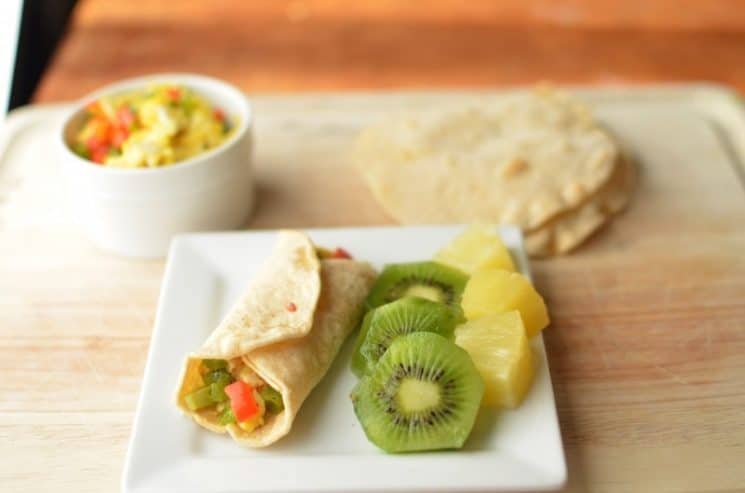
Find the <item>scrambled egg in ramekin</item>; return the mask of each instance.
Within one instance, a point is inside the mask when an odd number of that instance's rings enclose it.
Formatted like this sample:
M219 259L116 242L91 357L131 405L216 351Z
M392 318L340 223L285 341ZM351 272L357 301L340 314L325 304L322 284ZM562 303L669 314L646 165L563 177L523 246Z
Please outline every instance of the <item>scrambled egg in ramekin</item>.
M147 168L166 166L189 158L220 145L232 134L235 126L221 109L214 107L202 97L186 87L170 84L158 84L139 90L103 97L87 106L87 118L74 140L73 148L78 155L102 165L123 168Z

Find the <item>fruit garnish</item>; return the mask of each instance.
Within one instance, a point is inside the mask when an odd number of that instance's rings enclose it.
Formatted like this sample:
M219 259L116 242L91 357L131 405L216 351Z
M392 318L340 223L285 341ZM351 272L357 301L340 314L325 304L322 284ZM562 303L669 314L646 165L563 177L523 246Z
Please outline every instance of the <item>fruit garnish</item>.
M484 384L467 352L440 335L428 332L417 332L397 338L381 358L372 373L360 380L351 395L355 412L369 440L386 452L405 452L457 448L462 447L473 427L484 390Z
M366 301L369 308L374 308L407 296L419 297L447 304L454 307L458 307L464 287L468 278L466 274L454 268L432 261L394 264L386 266L375 283Z
M469 353L485 384L484 403L494 407L514 408L520 405L528 391L534 378L533 356L519 311L511 311L505 313L487 315L456 327L455 332L455 343Z
M355 343L351 364L351 368L354 374L360 377L367 373L367 361L363 355L362 356L361 348L366 338L375 310L369 310L365 315L361 323Z
M506 271L502 269L486 268L475 272L468 281L464 290L461 304L467 319L472 320L489 314L500 313L516 310L520 312L528 337L533 337L549 324L549 316L543 299L527 278L518 273Z
M446 305L420 298L407 297L379 307L371 311L371 318L359 350L364 361L362 373L370 372L394 340L401 336L414 332L433 332L452 340L454 327L463 320L461 313ZM353 360L358 359L353 356Z
M466 273L470 274L478 270L491 267L504 269L510 271L516 270L510 254L493 225L473 224L439 251L433 259L439 262L456 268Z

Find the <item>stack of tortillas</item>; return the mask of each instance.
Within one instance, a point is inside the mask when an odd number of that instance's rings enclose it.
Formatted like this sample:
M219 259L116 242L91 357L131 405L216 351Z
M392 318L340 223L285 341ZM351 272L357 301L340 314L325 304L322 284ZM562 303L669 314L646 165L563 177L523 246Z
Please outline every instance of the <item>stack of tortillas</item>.
M532 92L518 94L479 106L431 110L394 117L363 130L354 149L354 160L375 196L389 214L402 223L441 223L486 222L518 225L524 232L529 253L534 256L556 255L572 250L627 204L634 180L634 168L612 136L600 126L586 106L562 93L547 89L538 89Z

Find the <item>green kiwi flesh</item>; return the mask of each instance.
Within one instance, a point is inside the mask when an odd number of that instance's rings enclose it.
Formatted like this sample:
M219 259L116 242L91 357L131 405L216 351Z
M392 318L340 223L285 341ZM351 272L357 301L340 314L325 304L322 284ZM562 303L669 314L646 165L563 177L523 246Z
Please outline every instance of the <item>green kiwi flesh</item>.
M355 344L351 364L351 369L356 376L361 377L367 372L367 361L362 354L361 348L367 336L372 319L376 310L369 310L364 317L361 324Z
M466 351L440 335L429 332L416 332L396 338L379 360L372 373L362 378L352 392L351 396L356 414L369 440L384 451L392 453L461 448L472 430L484 391L483 381Z
M376 364L394 340L402 335L418 331L438 333L449 340L453 340L453 332L456 325L464 321L460 311L455 310L444 304L421 298L411 298L407 297L379 307L372 311L372 316L366 331L365 338L360 347L361 358L365 364L363 374L369 372Z
M391 264L385 267L372 288L366 300L368 308L374 308L407 296L419 297L446 304L455 307L459 307L462 293L468 278L466 274L454 268L432 261L397 264Z

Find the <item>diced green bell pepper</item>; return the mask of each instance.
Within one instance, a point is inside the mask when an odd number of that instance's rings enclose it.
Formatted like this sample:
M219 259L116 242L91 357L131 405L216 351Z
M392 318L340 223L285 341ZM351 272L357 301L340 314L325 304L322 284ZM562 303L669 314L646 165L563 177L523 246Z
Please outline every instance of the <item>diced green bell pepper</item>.
M90 153L87 147L84 143L80 142L77 142L73 144L73 151L80 156L86 159L90 159Z
M222 384L218 382L216 382L209 385L210 387L211 399L215 402L226 402L229 398L224 391L225 387L227 383Z
M264 400L266 409L267 412L276 414L284 410L283 400L281 394L276 390L267 385L262 387L259 393Z
M217 370L209 371L203 375L203 380L205 384L209 384L220 381L225 381L232 382L233 379L226 369L219 369Z
M191 411L196 411L215 404L215 400L213 400L212 395L211 386L207 385L196 390L186 395L184 398L186 404Z
M204 375L204 381L210 386L211 392L211 397L214 402L224 402L228 400L228 396L224 393L224 388L235 380L231 376L226 370L215 370Z
M219 424L224 426L228 424L236 423L236 419L232 410L228 405L218 416L219 420Z
M227 361L222 359L202 359L202 364L206 369L211 370L226 369L228 365Z

